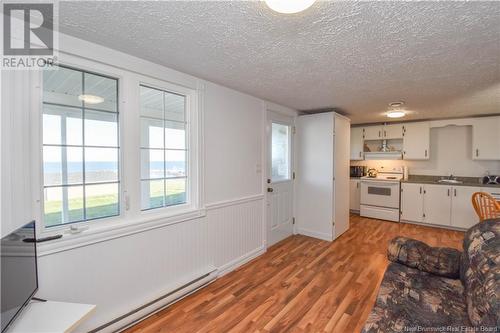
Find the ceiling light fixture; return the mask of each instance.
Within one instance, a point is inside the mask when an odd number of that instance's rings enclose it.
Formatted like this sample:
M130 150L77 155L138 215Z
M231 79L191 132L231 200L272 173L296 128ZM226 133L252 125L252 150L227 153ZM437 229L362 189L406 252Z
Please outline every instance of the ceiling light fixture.
M405 116L406 114L406 112L402 111L390 111L388 112L387 113L387 117L392 118L400 118Z
M386 114L388 118L400 118L405 116L406 114L406 112L403 106L405 104L404 101L399 101L397 102L393 102L389 104L389 109Z
M279 13L290 14L297 13L302 11L310 7L316 0L264 0L268 7L275 11Z
M84 102L88 104L98 104L104 102L104 98L99 96L87 94L81 94L83 95L79 95L78 98L79 100Z

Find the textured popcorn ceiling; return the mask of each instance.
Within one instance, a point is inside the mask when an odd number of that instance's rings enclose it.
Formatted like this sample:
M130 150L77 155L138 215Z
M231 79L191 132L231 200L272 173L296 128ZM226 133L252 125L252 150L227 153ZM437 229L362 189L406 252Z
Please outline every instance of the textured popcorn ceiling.
M420 119L463 116L478 114L500 113L500 2L318 2L305 12L294 15L275 14L261 2L232 1L146 2L75 2L60 2L60 28L62 32L113 48L250 94L300 110L336 107L346 112L357 123L387 120L382 114L390 101L404 99L413 113L405 119Z

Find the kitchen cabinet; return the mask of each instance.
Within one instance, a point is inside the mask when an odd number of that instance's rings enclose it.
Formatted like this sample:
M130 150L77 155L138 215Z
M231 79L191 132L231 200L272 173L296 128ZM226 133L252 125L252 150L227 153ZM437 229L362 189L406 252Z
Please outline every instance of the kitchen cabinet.
M363 155L364 145L363 132L363 128L361 127L351 127L350 138L350 159L353 160L363 160L364 156Z
M479 222L479 219L473 208L471 199L474 192L480 191L480 188L464 186L457 186L452 188L452 193L451 226L467 229Z
M404 124L403 129L403 159L408 160L428 160L430 156L430 126L429 122L417 122L413 123L408 123Z
M358 179L350 179L350 210L355 212L359 212L360 210L360 198L361 194L360 187L360 180Z
M479 221L472 205L471 199L474 192L481 191L488 192L489 189L495 190L495 188L481 188L472 186L453 186L426 184L402 183L401 208L401 220L405 221L425 223L431 225L448 226L465 229L468 229ZM500 188L497 191L500 196Z
M382 132L383 126L381 125L378 125L374 126L368 126L363 128L364 141L365 140L381 140L383 139L382 135L383 131Z
M475 160L500 160L500 116L498 117L494 117L474 118L472 125L472 158Z
M416 222L423 222L424 214L423 208L424 206L423 202L424 198L424 184L403 183L401 186L401 219L404 220Z
M424 187L424 222L426 223L438 225L450 226L451 216L451 194L452 188L448 186L438 185L434 185L426 184Z
M388 124L390 125L385 125L383 128L383 139L402 139L403 137L403 128L402 124Z

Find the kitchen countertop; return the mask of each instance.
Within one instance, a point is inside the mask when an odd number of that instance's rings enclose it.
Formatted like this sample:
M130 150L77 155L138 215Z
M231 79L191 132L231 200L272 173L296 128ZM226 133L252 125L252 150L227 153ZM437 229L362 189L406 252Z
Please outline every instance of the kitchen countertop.
M409 175L408 180L402 180L401 183L414 183L431 184L449 186L470 186L485 187L500 188L500 185L488 184L482 184L480 181L482 177L456 177L457 180L463 181L463 183L456 184L438 183L437 181L443 178L448 178L445 176L438 176L416 175Z

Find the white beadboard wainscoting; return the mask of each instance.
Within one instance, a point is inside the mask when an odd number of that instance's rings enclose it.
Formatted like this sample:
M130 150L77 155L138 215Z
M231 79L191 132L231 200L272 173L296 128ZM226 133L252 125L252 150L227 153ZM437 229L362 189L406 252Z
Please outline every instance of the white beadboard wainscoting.
M218 269L219 276L226 274L237 267L261 254L265 251L265 245L264 234L265 230L263 214L265 201L263 195L258 195L234 201L230 201L208 205L207 208L207 218L211 251L213 258L213 263Z
M208 239L208 225L206 219L199 218L126 236L65 251L46 255L39 258L39 271L40 289L38 296L52 300L93 304L97 305L96 311L76 331L87 332L113 320L214 270L210 257Z
M235 200L216 203L207 206L206 216L116 238L58 252L48 252L39 258L40 291L37 296L62 301L97 304L96 312L77 328L77 332L88 332L108 323L163 296L175 291L174 294L148 307L148 312L154 311L199 288L202 284L197 282L207 283L217 276L223 275L265 252L264 229L264 195L256 195ZM104 329L103 332L110 332L137 319L138 315L134 314ZM184 285L183 290L176 290Z

